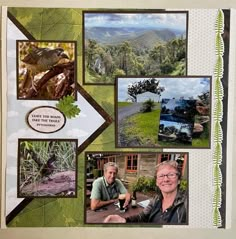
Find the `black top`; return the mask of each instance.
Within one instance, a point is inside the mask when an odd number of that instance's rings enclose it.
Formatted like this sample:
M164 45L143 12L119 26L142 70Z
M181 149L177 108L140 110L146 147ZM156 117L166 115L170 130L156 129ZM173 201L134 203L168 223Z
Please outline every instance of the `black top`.
M187 222L187 197L185 192L179 191L178 192L174 201L173 205L171 206L163 212L162 211L162 199L163 199L162 195L158 195L153 198L150 202L149 204L140 214L126 218L126 222L130 223L137 222L155 223L158 224L186 224Z

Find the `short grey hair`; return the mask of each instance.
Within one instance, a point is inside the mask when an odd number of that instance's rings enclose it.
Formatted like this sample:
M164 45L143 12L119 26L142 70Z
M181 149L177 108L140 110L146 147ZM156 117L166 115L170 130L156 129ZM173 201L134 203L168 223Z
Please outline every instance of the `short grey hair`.
M158 172L159 168L163 166L167 166L167 165L174 168L178 174L179 180L181 177L181 173L179 168L178 167L178 163L174 160L166 160L162 162L157 165L156 166L156 173Z
M107 162L109 163L104 164L104 168L103 166L104 172L108 170L106 169L109 167L115 167L116 168L116 172L118 172L118 165L116 163L112 162Z

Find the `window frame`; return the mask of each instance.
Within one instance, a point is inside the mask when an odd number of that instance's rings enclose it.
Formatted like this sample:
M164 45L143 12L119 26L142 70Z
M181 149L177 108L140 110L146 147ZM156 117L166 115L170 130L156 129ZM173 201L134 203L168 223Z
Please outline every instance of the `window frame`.
M137 172L138 170L138 154L129 154L125 156L126 158L126 172ZM131 166L128 166L128 162L131 161ZM136 161L136 166L134 166L134 161Z

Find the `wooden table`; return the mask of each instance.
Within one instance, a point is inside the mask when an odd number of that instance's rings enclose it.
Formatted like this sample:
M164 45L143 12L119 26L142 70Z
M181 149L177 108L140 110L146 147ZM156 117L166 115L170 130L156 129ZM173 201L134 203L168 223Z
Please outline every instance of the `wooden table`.
M86 213L86 217L85 222L90 224L94 224L103 223L104 219L109 215L115 214L123 217L127 217L131 216L136 215L142 211L143 209L144 208L138 205L137 206L136 208L132 208L130 204L128 207L128 210L125 212L120 212L119 208L113 203L104 207L99 210L99 208L97 211L93 211L89 209L87 209ZM149 199L149 197L141 193L137 193L137 202L138 202Z

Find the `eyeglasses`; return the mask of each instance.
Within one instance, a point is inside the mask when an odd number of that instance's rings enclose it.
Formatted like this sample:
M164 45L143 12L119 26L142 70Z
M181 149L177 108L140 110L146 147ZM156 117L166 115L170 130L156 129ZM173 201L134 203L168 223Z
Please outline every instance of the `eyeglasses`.
M169 174L165 174L157 175L157 179L159 180L163 180L165 177L165 175L168 179L172 179L176 178L177 175L179 175L179 173L167 173Z

